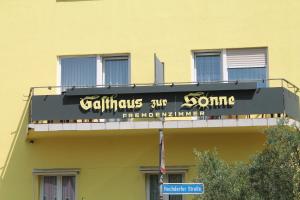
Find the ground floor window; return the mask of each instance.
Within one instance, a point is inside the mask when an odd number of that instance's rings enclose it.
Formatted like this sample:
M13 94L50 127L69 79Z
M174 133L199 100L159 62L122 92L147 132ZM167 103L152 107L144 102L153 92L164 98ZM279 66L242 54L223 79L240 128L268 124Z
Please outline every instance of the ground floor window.
M40 187L41 188L40 193L40 200L75 200L75 176L41 176Z
M148 174L147 177L147 200L159 200L159 178L158 174ZM165 182L172 183L182 183L183 181L183 174L168 174L166 177L166 178ZM164 198L164 200L183 200L182 195L169 195L171 196L165 195Z

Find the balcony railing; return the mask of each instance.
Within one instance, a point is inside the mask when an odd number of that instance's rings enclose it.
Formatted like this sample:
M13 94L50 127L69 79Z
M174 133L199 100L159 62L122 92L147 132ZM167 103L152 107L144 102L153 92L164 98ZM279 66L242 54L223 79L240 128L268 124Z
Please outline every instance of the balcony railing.
M234 81L198 82L173 82L161 84L140 84L118 85L76 86L55 86L31 87L28 99L31 103L30 108L30 124L77 123L99 123L115 121L152 121L164 119L165 120L188 120L215 120L238 119L275 118L281 118L286 117L299 121L300 117L298 92L300 91L298 87L285 79L268 79L264 80ZM189 89L192 92L200 91L208 92L204 94L221 95L224 104L226 94L235 96L235 101L236 105L215 105L211 108L203 109L205 114L197 116L193 115L176 116L142 117L125 118L118 115L115 117L102 117L106 114L93 114L94 110L92 108L90 111L84 110L79 111L78 107L80 98L87 96L97 96L118 94L125 95L126 98L132 96L141 95L149 102L151 97L157 96L162 97L164 93L168 94L168 99L173 99L170 95L172 92L181 95L190 93ZM267 87L258 88L256 83L263 83ZM86 118L83 113L87 113L92 112ZM69 115L65 112L75 112ZM198 96L197 101L202 97ZM178 103L178 98L174 104ZM76 113L80 113L77 118ZM216 97L212 97L216 101ZM65 109L64 111L59 109Z
M186 85L195 85L206 84L227 83L234 83L236 84L245 82L250 83L248 82L259 83L265 83L267 88L268 87L280 87L285 88L296 94L300 91L299 87L285 79L281 78L275 78L271 79L263 79L251 80L221 81L212 81L206 82L208 81L198 82L178 82L156 83L135 83L123 85L122 84L112 85L106 85L84 86L71 86L73 85L67 86L41 86L31 87L29 93L28 98L35 95L44 94L57 94L64 93L67 89L88 88L108 88L125 87L129 87L133 88L139 86L165 86Z

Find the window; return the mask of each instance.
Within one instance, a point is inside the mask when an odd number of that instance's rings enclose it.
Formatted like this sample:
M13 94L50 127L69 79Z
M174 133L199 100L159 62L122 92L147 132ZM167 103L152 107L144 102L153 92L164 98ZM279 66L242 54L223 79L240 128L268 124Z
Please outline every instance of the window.
M128 58L126 57L111 57L109 58L104 58L104 80L106 85L125 85L129 84L128 75L129 74L128 69Z
M75 200L75 176L41 176L40 187L40 200Z
M156 174L148 174L147 177L147 200L159 200L159 176ZM174 183L182 183L183 181L183 175L181 174L168 174L166 177L167 181L165 182ZM164 200L181 200L183 199L182 195L164 195Z
M129 60L128 56L101 57L101 56L76 56L72 57L61 57L59 60L60 71L59 79L60 83L58 84L62 86L62 92L68 88L73 86L82 87L86 87L100 85L125 85L129 84Z
M236 80L265 80L266 78L266 69L265 67L263 68L234 68L228 69L228 76L229 80L233 81ZM259 81L258 86L263 87L265 87L267 83Z
M267 79L267 48L245 48L243 49L224 49L217 52L197 52L194 54L195 70L194 80L199 82L227 80L232 81L257 81L258 87L266 87L266 82L262 81Z
M96 57L71 57L69 58L61 58L61 84L63 87L70 86L95 86L97 81L96 73L97 69L96 61Z
M222 80L221 73L222 75L221 70L220 53L198 53L200 54L196 54L195 59L196 68L197 76L197 81L202 82L218 81Z
M265 80L267 77L267 73L266 66L267 68L266 49L264 48L254 48L250 49L231 49L227 50L227 56L228 76L228 80L232 81L239 80L246 80L244 81L251 80L249 81L258 80ZM258 87L266 87L266 82L264 81L258 81Z

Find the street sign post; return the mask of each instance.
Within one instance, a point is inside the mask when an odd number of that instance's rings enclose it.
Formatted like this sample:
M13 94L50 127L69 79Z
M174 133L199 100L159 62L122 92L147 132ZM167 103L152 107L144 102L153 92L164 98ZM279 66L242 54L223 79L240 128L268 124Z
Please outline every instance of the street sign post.
M204 192L204 184L202 183L164 183L162 186L162 193L168 195L189 195L203 194Z

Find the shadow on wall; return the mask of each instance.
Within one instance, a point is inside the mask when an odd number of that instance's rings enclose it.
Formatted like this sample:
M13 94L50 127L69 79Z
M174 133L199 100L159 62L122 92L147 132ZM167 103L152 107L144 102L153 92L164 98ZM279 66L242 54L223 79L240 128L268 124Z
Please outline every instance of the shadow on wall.
M29 114L30 98L29 98L26 103L21 116L19 123L18 123L16 131L12 132L13 138L7 157L4 164L0 169L2 171L0 175L0 199L13 199L11 198L7 198L7 195L12 196L11 193L17 193L11 185L16 185L20 184L18 180L24 173L24 169L22 169L22 165L20 165L15 161L21 160L25 160L26 156L26 151L23 150L28 145L24 145L28 142L26 140L28 129Z

